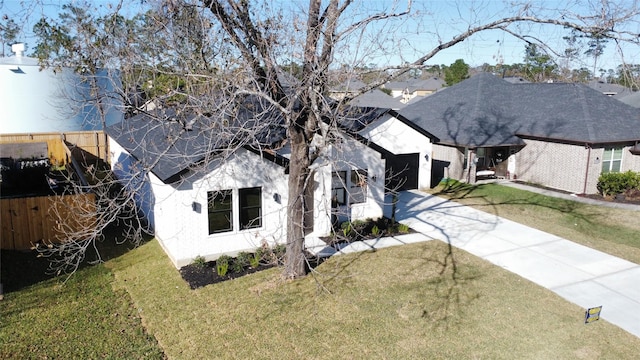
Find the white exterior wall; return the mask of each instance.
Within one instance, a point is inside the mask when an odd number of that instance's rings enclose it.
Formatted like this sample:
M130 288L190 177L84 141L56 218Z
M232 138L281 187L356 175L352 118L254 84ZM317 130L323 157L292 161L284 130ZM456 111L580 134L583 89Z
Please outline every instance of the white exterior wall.
M271 245L284 242L286 238L286 227L287 185L288 177L284 172L284 168L249 151L242 149L238 150L222 163L212 162L206 176L200 176L193 180L185 180L177 185L165 184L151 173L142 183L139 178L132 179L130 175L131 171L135 172L135 160L114 141L110 139L113 171L123 184L134 191L140 192L136 198L141 211L148 218L156 237L176 267L180 267L191 263L195 257L202 256L209 260L213 260L223 254L234 255L241 251L251 251L266 242ZM228 189L233 190L233 231L208 235L208 215L207 192ZM262 226L258 228L240 230L239 219L239 203L238 188L262 187ZM193 203L199 204L200 212L193 210ZM275 199L274 194L278 194L279 202Z
M191 263L195 257L202 256L211 261L223 254L234 255L241 251L251 251L266 242L271 245L286 242L286 213L288 198L288 177L284 168L245 149L239 149L223 162L212 162L202 176L184 181L177 185L165 184L151 173L145 178L131 176L135 171L136 161L116 142L110 138L111 162L113 171L121 182L136 194L136 200L141 211L148 219L156 237L176 267L180 267ZM331 215L332 171L358 169L366 169L368 173L367 200L363 203L354 204L345 208L352 220L381 217L383 215L385 162L379 153L365 145L350 138L345 138L341 144L328 147L324 155L318 158L312 167L314 171L314 221L313 236L328 236L332 230ZM207 192L232 189L234 222L233 231L208 235L208 219ZM238 188L262 187L262 227L240 231L238 215ZM199 213L192 208L194 203L199 204Z
M287 177L284 173L284 168L247 150L239 149L222 163L213 162L206 176L200 177L195 181L185 181L174 191L170 185L154 184L154 192L156 196L156 204L155 211L157 219L167 219L156 225L156 234L169 254L175 258L174 262L179 266L187 265L197 256L203 256L208 260L212 260L223 254L233 255L241 251L252 251L265 242L271 245L284 242L286 234ZM208 235L207 192L232 189L233 209L233 231ZM262 187L262 227L242 230L239 223L239 201L238 188ZM193 203L199 204L200 212L193 211ZM274 194L278 194L279 202L274 199Z
M394 154L404 154L419 153L418 189L426 189L431 187L431 168L433 155L433 146L431 140L394 117L386 115L365 128L361 133L361 135Z
M314 163L312 167L316 169L316 188L314 199L316 206L316 216L314 224L314 236L324 236L330 234L332 229L331 214L337 215L339 221L356 220L363 220L369 218L378 218L383 216L384 198L384 184L385 162L380 153L365 145L349 137L343 137L342 142L328 146L322 155ZM331 209L332 185L332 176L334 172L347 171L346 188L348 194L350 186L350 171L359 169L367 171L367 187L366 200L361 203L348 204L340 206L336 209Z
M383 216L384 196L385 162L379 153L365 145L352 139L348 139L348 141L338 146L333 147L333 156L337 160L333 166L333 171L367 169L367 187L366 202L360 203L350 204L350 220L363 220L369 218L378 218ZM350 186L350 176L347 177L348 186Z

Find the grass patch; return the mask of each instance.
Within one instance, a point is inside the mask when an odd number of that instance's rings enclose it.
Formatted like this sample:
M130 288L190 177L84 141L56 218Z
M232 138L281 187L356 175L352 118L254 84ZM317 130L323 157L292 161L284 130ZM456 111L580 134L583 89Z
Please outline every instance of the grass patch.
M0 359L96 359L100 358L121 359L162 359L164 355L153 337L146 333L137 310L131 304L129 294L122 289L114 290L112 274L104 265L97 265L80 270L63 285L62 281L67 277L54 278L5 294L5 299L0 302Z
M436 241L330 258L316 269L316 274L294 282L281 282L277 268L202 288L191 290L172 266L157 242L153 241L109 263L118 284L129 292L149 331L153 333L169 358L281 359L320 358L411 358L572 359L631 358L637 355L640 340L603 320L589 325L583 324L584 310L565 301L551 292L465 252L456 250L451 255L446 244Z
M619 209L593 205L552 197L497 184L472 185L459 183L454 183L450 187L439 186L431 192L458 202L564 238L624 259L640 264L640 224L638 211Z

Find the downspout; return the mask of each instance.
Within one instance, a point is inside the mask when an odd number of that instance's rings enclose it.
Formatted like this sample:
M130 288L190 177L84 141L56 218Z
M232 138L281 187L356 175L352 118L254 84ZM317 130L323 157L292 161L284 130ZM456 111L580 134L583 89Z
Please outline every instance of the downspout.
M587 185L588 181L589 171L590 159L591 151L591 147L589 144L585 144L585 148L589 149L588 150L586 168L585 173L585 177L583 190L583 194L586 194Z

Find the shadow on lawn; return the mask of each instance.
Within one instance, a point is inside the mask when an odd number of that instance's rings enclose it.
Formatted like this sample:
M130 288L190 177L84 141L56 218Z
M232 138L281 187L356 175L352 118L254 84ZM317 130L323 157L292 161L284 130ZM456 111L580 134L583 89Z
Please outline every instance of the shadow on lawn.
M41 282L58 277L64 282L70 274L67 273L57 274L50 268L50 259L45 257L39 256L39 252L35 250L27 251L1 250L0 254L1 258L0 269L1 282L3 285L4 294L14 292ZM117 226L113 225L106 228L104 240L96 243L96 249L90 246L87 251L86 256L82 264L78 270L97 263L118 257L126 253L132 249L132 245L128 242L116 245L115 238L122 238L123 230ZM151 236L145 236L143 241L140 245L150 240Z

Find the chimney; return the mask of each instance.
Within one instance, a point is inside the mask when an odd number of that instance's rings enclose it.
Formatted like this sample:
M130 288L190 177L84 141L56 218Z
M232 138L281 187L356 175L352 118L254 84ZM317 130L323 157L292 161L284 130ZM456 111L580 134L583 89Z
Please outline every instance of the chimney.
M14 52L16 57L22 57L24 54L25 48L25 44L23 43L16 43L11 46L12 51Z

